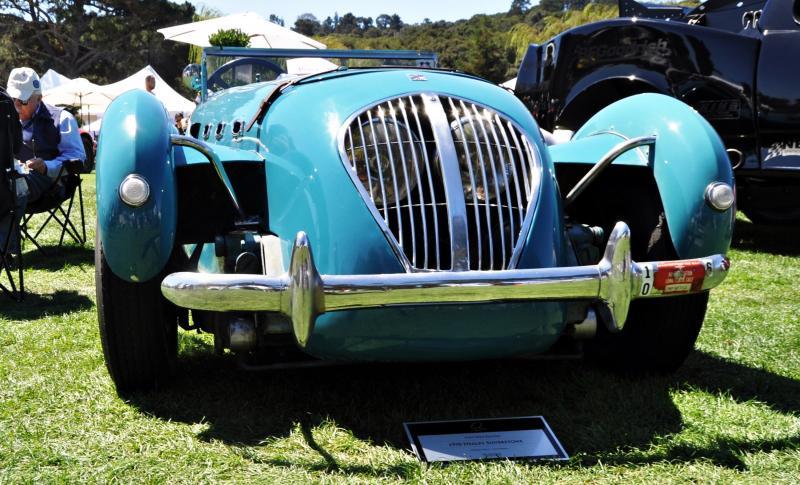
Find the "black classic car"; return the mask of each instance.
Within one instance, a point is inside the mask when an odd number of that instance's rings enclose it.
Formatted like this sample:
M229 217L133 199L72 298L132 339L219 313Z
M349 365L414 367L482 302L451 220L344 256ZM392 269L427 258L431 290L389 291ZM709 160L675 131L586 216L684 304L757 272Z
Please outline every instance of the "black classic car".
M619 0L620 18L588 24L564 32L542 45L531 44L521 65L515 93L528 105L542 128L575 130L601 108L617 100L637 93L654 92L670 95L690 105L710 122L724 141L737 179L738 207L756 223L800 222L800 48L800 0L710 0L693 9L678 7L648 7L629 0Z

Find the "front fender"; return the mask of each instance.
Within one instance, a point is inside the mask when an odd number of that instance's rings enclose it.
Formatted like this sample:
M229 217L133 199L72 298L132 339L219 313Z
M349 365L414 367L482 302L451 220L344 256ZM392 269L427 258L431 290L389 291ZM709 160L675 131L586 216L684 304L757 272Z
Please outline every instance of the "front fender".
M616 160L614 164L641 166L652 171L658 188L671 238L675 249L680 258L701 257L705 254L725 254L730 244L735 213L734 206L722 212L709 207L705 200L705 190L711 182L723 182L733 186L733 173L721 139L706 120L687 105L668 96L650 93L629 97L612 104L595 115L580 128L570 143L551 147L550 154L556 163L578 163L593 164L624 137L629 138L653 135L657 137L654 157L641 159L635 152L630 152Z
M97 156L97 228L105 257L113 273L126 281L141 282L157 276L165 266L171 254L175 238L177 206L175 184L174 165L170 155L170 141L171 123L161 102L143 90L132 90L121 95L112 102L104 116ZM150 189L149 199L140 207L130 207L120 199L119 188L124 179L131 174L137 174L146 180Z

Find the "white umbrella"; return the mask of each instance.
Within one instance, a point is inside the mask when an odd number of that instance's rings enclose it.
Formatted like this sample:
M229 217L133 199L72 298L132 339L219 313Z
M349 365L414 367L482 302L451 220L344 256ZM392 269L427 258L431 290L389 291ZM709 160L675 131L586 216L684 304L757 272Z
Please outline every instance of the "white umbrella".
M103 119L102 118L98 118L90 123L90 124L84 126L83 128L88 130L92 132L96 137L98 133L99 133Z
M84 78L77 78L49 90L43 91L43 100L47 103L53 105L57 105L80 106L81 113L85 113L90 116L94 113L104 111L113 98L113 96L105 93L102 87L91 82Z
M210 46L208 37L222 29L239 29L251 37L250 47L265 48L324 49L326 45L269 21L254 12L246 12L161 29L157 31L164 35L165 39L206 47Z

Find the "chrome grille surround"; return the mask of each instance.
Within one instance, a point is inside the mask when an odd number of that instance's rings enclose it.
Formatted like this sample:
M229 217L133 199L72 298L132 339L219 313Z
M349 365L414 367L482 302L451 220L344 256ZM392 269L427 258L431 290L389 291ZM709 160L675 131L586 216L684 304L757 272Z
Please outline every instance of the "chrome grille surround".
M447 270L457 271L514 269L517 265L531 222L542 176L541 156L537 146L517 123L493 109L466 99L429 92L416 92L383 100L363 108L346 120L339 132L338 142L341 158L353 182L389 241L407 272Z

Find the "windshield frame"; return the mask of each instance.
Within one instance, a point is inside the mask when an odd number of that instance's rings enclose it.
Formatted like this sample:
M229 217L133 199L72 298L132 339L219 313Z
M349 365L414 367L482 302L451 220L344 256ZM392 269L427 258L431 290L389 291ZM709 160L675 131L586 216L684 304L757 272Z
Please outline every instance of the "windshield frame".
M201 103L207 101L207 82L208 76L207 57L211 56L238 57L298 58L354 59L410 60L428 63L430 68L438 68L438 56L435 52L410 50L360 50L338 49L299 49L265 48L227 47L203 47L200 66L201 73L200 80L200 87Z

